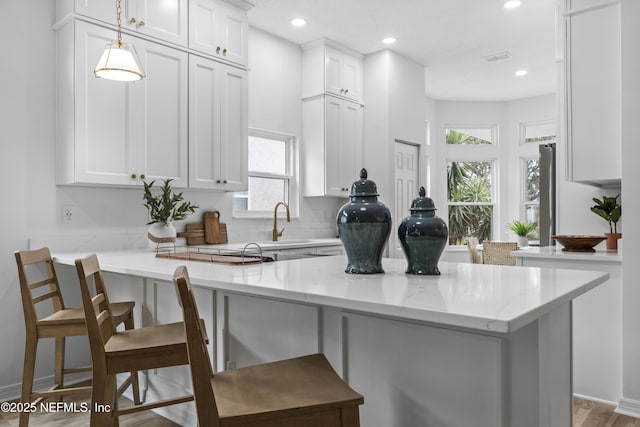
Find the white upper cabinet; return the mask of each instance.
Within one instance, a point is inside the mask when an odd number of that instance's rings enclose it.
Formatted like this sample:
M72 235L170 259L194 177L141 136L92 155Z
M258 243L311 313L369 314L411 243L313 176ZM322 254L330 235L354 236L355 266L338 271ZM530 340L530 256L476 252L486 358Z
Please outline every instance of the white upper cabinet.
M182 46L187 46L188 34L188 5L187 0L125 0L126 8L123 6L124 15L122 19L122 27L138 32L142 34Z
M188 38L188 0L121 0L121 25L124 30L132 31L181 46L187 46ZM116 0L57 0L57 17L58 21L68 14L74 13L114 25L117 24Z
M587 0L572 0L567 3L570 9L565 12L565 73L566 131L568 154L567 158L569 178L574 181L600 185L619 185L621 178L621 51L620 6L618 2Z
M218 0L190 0L189 7L190 24L189 29L189 47L222 60L228 61L245 66L247 65L248 34L248 23L246 10Z
M57 32L58 54L58 92L57 103L58 119L57 184L114 185L136 186L147 180L171 178L175 187L187 187L187 91L188 55L183 52L130 36L136 48L148 77L138 82L127 83L98 79L93 76L93 70L106 44L116 36L115 31L73 19Z
M303 138L305 146L304 155L304 196L329 196L348 197L351 185L358 178L363 156L363 109L362 105L343 99L327 95L303 100Z
M247 189L247 176L248 112L247 103L248 97L247 72L215 61L192 55L189 60L189 104L190 108L189 121L189 186L193 188L210 189L226 191L242 191Z
M325 39L303 45L303 99L325 93L327 93L358 102L362 102L363 72L362 55L347 48Z

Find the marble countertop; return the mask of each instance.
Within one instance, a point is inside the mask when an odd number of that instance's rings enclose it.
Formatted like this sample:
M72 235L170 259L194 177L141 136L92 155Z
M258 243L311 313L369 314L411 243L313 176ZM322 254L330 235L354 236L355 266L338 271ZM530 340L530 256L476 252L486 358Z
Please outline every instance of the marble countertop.
M470 264L466 263L439 263L440 276L414 276L405 274L406 263L405 259L383 259L385 274L353 275L343 272L348 262L344 256L333 256L239 266L157 258L151 250L131 250L127 251L99 252L97 255L103 271L172 282L173 272L177 266L186 264L193 284L197 286L281 299L293 302L308 303L403 319L429 322L454 327L468 328L499 333L508 333L525 325L604 282L608 279L608 274L602 272ZM64 265L74 265L75 258L84 257L88 253L55 253L54 262Z
M515 257L530 258L539 258L557 260L574 260L592 262L622 262L622 254L621 250L616 251L602 250L596 250L596 252L575 252L563 251L561 245L556 246L536 247L526 248L511 252L511 255Z

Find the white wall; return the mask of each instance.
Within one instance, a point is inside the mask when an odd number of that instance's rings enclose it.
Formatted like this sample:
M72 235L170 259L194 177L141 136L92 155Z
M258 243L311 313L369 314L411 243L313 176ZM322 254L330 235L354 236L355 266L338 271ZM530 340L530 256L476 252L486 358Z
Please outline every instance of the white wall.
M119 248L145 245L147 213L142 204L142 190L80 187L56 187L55 182L55 62L54 1L25 0L0 3L0 36L7 41L4 56L12 59L0 61L0 94L0 180L5 183L0 220L2 235L0 242L0 271L3 283L0 287L0 341L5 343L0 350L0 401L15 397L15 391L21 379L24 344L24 324L13 250L29 249L29 239L37 246L48 245L54 251L75 248L89 252L104 248ZM297 135L301 135L301 52L299 46L251 28L249 34L249 84L250 126ZM198 215L187 218L186 223L200 220L202 211L212 209L220 210L232 241L271 239L272 219L232 219L232 194L185 190L185 198L201 205ZM301 199L301 217L285 225L285 237L334 237L336 232L335 215L341 203L338 199ZM40 356L37 362L36 377L43 377L52 373L52 344L40 345ZM87 342L78 341L68 357L69 364L88 360ZM75 204L76 214L73 224L61 224L62 204ZM81 304L73 293L77 286L76 282L63 285L67 304ZM184 226L177 224L178 231Z
M637 47L640 39L640 28L637 24L640 19L640 2L633 0L621 0L622 47L622 170L624 213L622 220L625 225L623 251L624 255L623 274L623 397L619 407L633 411L635 416L640 416L640 333L640 311L637 306L640 299L640 285L638 279L640 275L640 265L637 261L640 257L640 247L633 242L640 239L640 225L633 214L640 211L640 193L637 189L637 184L640 180L638 136L640 132L640 100L638 96L640 92L640 52Z
M420 146L420 185L426 185L426 137L424 83L424 70L422 66L394 52L386 50L366 56L364 62L364 152L365 165L369 173L369 178L376 182L380 200L389 208L393 215L395 211L395 141L400 140ZM402 218L393 218L392 229L388 244L389 249L397 247L397 228Z

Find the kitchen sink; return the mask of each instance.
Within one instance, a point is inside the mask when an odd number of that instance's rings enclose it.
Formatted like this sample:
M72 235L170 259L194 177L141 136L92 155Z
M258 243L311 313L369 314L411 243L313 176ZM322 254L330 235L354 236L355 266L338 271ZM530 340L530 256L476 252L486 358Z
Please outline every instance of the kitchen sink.
M308 239L290 239L288 240L286 239L284 240L260 242L258 243L261 244L266 244L264 245L271 244L295 244L308 243L312 241Z

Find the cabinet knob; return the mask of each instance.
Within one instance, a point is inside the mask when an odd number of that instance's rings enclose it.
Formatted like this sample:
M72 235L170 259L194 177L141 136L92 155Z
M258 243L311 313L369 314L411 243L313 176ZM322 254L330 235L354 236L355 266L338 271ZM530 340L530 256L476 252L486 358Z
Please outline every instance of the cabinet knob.
M135 17L133 18L131 18L129 22L132 24L135 24L137 21Z
M227 51L226 47L224 50L223 48L223 55L225 55L226 57Z
M134 173L132 173L131 176L132 179L136 179L137 177L138 176Z
M344 89L340 89L340 93L344 93Z
M348 89L344 89L344 92L345 94L349 92L349 90Z
M223 183L226 184L229 182L225 179L224 181L223 179Z
M145 175L143 174L141 174L140 177L140 179L144 180L145 179Z
M221 182L220 178L219 180L218 178L216 181L217 184L220 184Z
M216 46L216 53L219 54L221 49L222 48L218 46L217 48Z
M142 19L139 24L140 27L142 27L146 24L145 23Z

